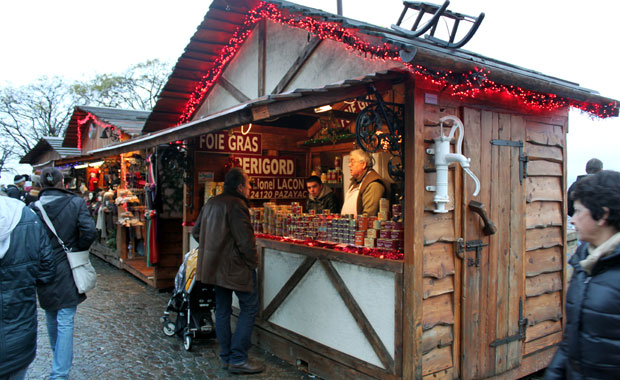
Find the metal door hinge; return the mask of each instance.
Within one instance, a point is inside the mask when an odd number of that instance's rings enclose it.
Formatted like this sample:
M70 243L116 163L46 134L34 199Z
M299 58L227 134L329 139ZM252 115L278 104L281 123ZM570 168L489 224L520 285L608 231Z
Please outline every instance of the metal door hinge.
M523 148L524 144L521 140L517 141L496 139L491 140L492 145L502 146L517 147L519 148L520 180L521 185L524 178L527 178L527 164L529 161L529 157L523 153Z
M528 319L523 317L523 305L522 298L520 298L519 303L519 322L518 320L519 329L518 333L514 335L501 339L496 340L489 344L491 347L495 347L515 341L525 340L526 335L526 331L528 323Z

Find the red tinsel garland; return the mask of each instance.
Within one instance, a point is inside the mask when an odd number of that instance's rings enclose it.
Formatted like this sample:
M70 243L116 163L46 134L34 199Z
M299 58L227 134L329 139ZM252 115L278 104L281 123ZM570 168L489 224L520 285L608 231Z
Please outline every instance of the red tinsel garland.
M284 14L273 4L262 2L249 11L242 25L236 31L216 59L213 66L206 74L191 95L179 120L179 125L189 121L206 95L218 79L226 65L236 54L251 33L255 24L262 19L268 19L274 22L305 30L323 39L330 39L343 43L346 48L371 60L388 60L401 61L398 49L386 43L374 45L355 36L353 31L343 27L339 24L320 21L307 16ZM615 116L616 102L605 105L577 101L552 94L537 93L518 87L498 84L488 79L489 70L476 69L467 73L459 73L436 71L402 62L410 71L435 84L450 90L449 94L456 97L466 97L475 98L483 94L504 94L519 100L524 104L534 109L550 111L567 106L573 107L601 118Z
M404 253L398 251L374 248L361 247L349 245L343 246L342 244L318 241L310 239L303 240L293 239L276 235L264 234L254 234L258 238L274 240L282 242L292 243L312 247L324 248L355 254L375 257L380 259L399 260L404 260Z
M112 132L118 128L110 124L104 122L98 119L95 115L89 113L83 118L77 120L77 148L81 150L82 144L81 133L82 135L81 127L89 121L93 122L97 125L103 128L110 128Z

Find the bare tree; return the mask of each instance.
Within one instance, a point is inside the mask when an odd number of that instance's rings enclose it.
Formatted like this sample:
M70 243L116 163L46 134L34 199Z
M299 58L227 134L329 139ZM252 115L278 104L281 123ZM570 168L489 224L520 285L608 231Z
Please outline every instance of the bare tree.
M155 59L134 65L122 73L98 75L91 81L68 83L60 77L40 78L35 83L20 87L0 87L0 141L5 140L14 147L12 154L22 157L30 151L43 136L63 136L75 105L88 105L141 110L151 110L155 104L158 95L165 83L170 71L170 65Z
M150 110L154 107L159 93L163 87L170 72L170 65L155 59L131 66L125 72L118 74L102 74L87 82L76 82L72 87L74 94L81 99L84 104L103 106L108 107L144 110Z
M60 136L64 132L71 114L74 101L74 96L69 87L62 78L56 77L50 78L42 77L34 83L21 87L8 87L0 88L0 136L12 143L16 148L14 152L20 156L26 154L43 136Z
M0 141L0 178L3 172L8 172L7 167L7 163L11 160L17 157L17 155L15 152L15 146L9 143L10 142Z

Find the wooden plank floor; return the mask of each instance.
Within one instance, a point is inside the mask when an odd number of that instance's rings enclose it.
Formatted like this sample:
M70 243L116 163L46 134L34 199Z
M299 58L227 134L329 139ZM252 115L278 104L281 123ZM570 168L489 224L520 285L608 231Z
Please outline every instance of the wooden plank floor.
M142 281L153 287L155 286L154 275L154 267L146 267L146 258L137 258L139 259L123 260L123 269L129 272L135 276Z

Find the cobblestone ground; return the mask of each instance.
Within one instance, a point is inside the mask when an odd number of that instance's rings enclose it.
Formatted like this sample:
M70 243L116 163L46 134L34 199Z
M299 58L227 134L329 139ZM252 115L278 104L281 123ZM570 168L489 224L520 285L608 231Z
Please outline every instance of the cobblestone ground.
M89 293L88 299L79 306L77 310L74 340L74 359L70 376L71 380L96 380L205 379L303 379L308 380L317 378L301 371L270 354L254 346L250 349L250 356L264 361L267 370L257 375L232 375L222 369L218 356L218 346L216 340L196 341L191 352L184 351L180 337L166 337L163 333L159 319L162 315L171 293L161 293L147 286L127 273L91 256L98 275L98 284L96 289ZM46 379L50 372L52 357L46 330L44 313L39 309L39 322L37 356L29 368L26 379Z

